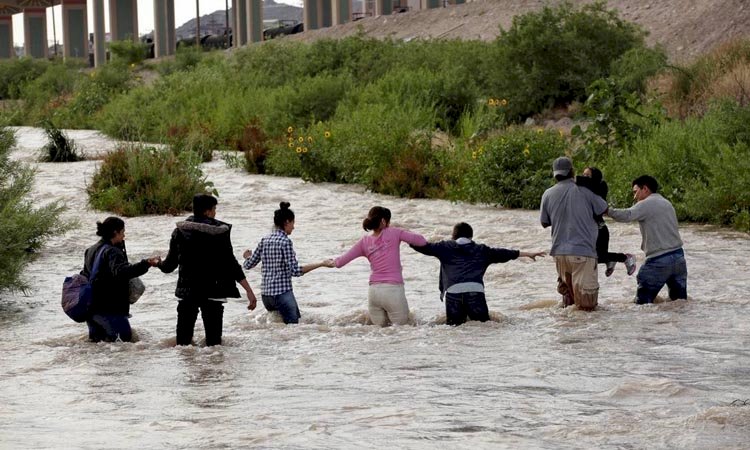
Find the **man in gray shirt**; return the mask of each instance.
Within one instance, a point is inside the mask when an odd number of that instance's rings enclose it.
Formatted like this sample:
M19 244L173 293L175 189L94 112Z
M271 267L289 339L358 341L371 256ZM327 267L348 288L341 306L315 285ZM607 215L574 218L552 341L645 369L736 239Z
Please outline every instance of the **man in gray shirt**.
M543 227L552 227L552 245L550 253L555 259L558 276L558 291L563 297L563 306L576 305L579 309L590 311L595 309L598 303L598 283L596 243L598 232L598 226L594 217L602 214L607 208L606 202L587 188L580 187L575 183L572 161L566 157L560 157L553 162L553 175L557 181L556 185L546 190L541 198L541 213L540 220Z
M665 284L667 285L670 299L687 299L687 268L675 211L671 203L657 192L659 187L657 182L652 176L644 175L632 181L632 188L635 205L627 209L618 209L610 208L607 213L614 220L620 222L638 221L642 237L642 248L646 256L646 261L641 267L637 276L638 285L636 302L640 304L651 303Z

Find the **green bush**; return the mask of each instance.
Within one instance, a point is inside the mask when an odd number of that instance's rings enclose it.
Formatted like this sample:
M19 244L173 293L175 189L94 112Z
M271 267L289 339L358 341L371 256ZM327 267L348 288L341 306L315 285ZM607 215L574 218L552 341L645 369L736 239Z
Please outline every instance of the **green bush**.
M5 60L0 60L0 99L16 99L20 97L25 85L43 74L51 63L47 60L30 58L24 57L24 58Z
M109 42L109 49L112 56L112 60L118 60L122 61L128 65L137 65L142 63L148 55L148 44L140 42L135 42L131 40Z
M495 204L509 208L517 208L538 209L543 192L554 183L551 172L551 165L555 158L565 154L569 150L567 141L556 131L535 130L526 128L511 128L501 135L492 137L467 149L464 156L472 161L460 186L459 197L470 201Z
M185 152L177 154L169 149L143 148L133 148L121 148L107 155L102 164L87 187L90 204L96 209L110 211L118 215L133 216L148 214L178 214L191 208L194 193L212 191L212 184L206 180L200 168L200 159L193 152Z
M599 2L583 6L577 10L567 2L554 7L546 6L543 10L514 17L512 27L507 31L502 31L495 44L495 55L486 62L494 69L493 96L508 99L512 117L524 117L557 105L564 105L576 100L583 101L586 89L594 80L608 76L613 62L630 49L644 46L644 33L637 25L620 20L615 10L607 10L604 3Z
M22 279L22 271L46 240L67 230L71 224L61 220L60 216L64 206L55 202L36 208L28 198L34 184L34 173L33 169L9 158L10 150L15 141L13 133L8 129L0 128L0 291L24 291L30 288L29 284Z
M611 64L611 76L618 86L625 92L642 94L646 93L647 81L663 70L667 65L667 56L663 49L657 48L635 47L627 51Z
M44 121L43 126L49 142L42 149L41 161L46 162L76 162L84 158L79 152L73 140L68 137L67 134L58 128L50 121Z

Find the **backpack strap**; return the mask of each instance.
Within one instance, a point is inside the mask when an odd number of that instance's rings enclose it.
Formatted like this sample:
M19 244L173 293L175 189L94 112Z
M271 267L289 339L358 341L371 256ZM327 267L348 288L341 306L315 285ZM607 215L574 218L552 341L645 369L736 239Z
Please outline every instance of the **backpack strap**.
M90 273L89 277L90 283L94 280L99 268L105 250L111 246L105 243L100 249L95 257L92 269Z

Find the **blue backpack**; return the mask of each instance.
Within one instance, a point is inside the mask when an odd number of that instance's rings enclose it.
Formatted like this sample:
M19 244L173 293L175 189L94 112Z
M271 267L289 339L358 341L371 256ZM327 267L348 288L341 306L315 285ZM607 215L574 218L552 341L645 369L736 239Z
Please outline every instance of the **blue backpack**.
M63 283L61 304L64 312L75 322L85 322L90 316L90 309L93 299L93 282L97 274L101 261L103 253L110 245L103 245L95 257L92 269L88 278L80 274L76 274L66 277Z

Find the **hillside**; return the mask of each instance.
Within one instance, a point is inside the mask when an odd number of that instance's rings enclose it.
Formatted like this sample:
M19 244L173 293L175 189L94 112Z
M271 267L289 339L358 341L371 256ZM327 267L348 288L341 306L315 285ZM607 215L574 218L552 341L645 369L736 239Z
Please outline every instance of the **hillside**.
M745 0L609 0L608 6L619 11L622 18L639 24L649 32L648 43L662 45L673 62L684 62L708 51L720 44L738 37L750 37L750 4ZM355 34L361 30L365 35L378 38L391 37L397 39L432 38L493 40L499 33L500 28L509 29L513 16L540 9L546 4L555 4L559 1L525 0L470 0L465 4L430 10L414 11L388 16L369 17L355 22L325 29L309 31L289 38L308 41L324 38L339 38ZM569 0L574 4L592 3L592 0Z

